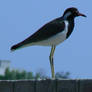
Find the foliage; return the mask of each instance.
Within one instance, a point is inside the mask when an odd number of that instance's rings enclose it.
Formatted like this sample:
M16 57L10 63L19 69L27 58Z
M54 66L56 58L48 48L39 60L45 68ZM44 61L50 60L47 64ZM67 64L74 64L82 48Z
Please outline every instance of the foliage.
M41 70L37 72L35 73L37 74L33 74L33 72L26 72L25 70L21 71L17 70L10 70L8 67L5 71L5 75L4 76L0 75L0 80L13 80L26 79L45 79L50 77L46 76L45 72L42 70ZM65 79L69 78L70 73L69 72L63 73L65 72L57 72L55 76L57 77L55 78L61 78Z

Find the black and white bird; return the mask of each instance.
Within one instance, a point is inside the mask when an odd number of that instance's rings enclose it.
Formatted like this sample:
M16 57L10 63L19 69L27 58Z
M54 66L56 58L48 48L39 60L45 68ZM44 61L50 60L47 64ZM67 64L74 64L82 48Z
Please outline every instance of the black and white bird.
M53 57L56 46L61 43L68 38L71 34L73 30L74 26L74 18L80 16L86 17L87 16L79 12L77 8L73 7L70 8L66 9L63 15L63 16L60 17L53 20L46 24L42 27L36 32L32 35L23 41L11 47L11 49L12 51L22 48L35 45L47 46L51 46L51 50L49 58L50 60L51 70L52 74L52 78L55 78L54 68Z

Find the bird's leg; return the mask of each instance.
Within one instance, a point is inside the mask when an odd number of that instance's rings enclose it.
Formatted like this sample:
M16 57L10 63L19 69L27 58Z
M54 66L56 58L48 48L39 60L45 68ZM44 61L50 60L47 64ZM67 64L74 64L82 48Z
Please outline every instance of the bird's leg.
M52 46L49 58L50 62L51 69L52 77L53 78L55 78L54 66L53 55L54 57L55 46Z

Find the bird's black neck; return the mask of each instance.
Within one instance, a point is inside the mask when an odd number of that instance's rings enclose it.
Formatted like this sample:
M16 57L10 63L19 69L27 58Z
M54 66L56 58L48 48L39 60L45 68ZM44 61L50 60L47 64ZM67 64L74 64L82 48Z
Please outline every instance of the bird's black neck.
M73 30L74 26L74 18L70 18L66 20L69 22L68 30L66 39L67 38L71 35L71 34Z

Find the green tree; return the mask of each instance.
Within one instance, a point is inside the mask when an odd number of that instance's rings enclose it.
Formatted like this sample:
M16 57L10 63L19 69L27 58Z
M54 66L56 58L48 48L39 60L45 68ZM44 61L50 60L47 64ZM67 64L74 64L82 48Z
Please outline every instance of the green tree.
M26 72L25 70L21 71L17 70L11 70L8 68L6 68L4 77L3 75L0 75L0 80L13 80L26 79L40 79L38 78L43 79L49 78L46 74L46 73L43 69L39 69L34 76L33 72ZM70 73L68 72L57 72L55 76L57 78L61 78L66 79L70 78Z
M0 80L4 80L4 76L2 75L0 75Z
M26 71L19 72L21 71L17 70L16 71L16 79L26 79Z
M15 80L16 78L16 72L17 71L14 70L10 71L10 78L11 80Z
M39 79L40 78L41 79L45 79L49 77L47 76L45 70L40 68L36 73L35 75L35 79Z
M34 77L33 72L28 72L27 75L27 79L34 79Z
M15 80L16 78L16 71L14 70L11 71L9 68L6 68L4 78L6 80Z
M5 73L4 79L9 80L7 79L11 79L11 73L9 68L6 68Z

